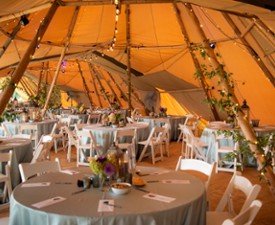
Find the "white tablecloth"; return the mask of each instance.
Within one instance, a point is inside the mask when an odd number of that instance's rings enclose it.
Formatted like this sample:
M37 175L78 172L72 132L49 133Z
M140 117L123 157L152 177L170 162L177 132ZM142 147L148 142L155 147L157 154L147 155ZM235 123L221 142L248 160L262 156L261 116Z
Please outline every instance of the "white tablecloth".
M132 188L128 194L120 195L116 195L110 191L104 192L97 188L91 188L83 192L73 195L71 193L82 189L77 187L77 179L83 179L84 173L72 175L61 173L52 173L31 179L26 183L45 182L50 182L50 185L45 187L27 187L17 186L12 195L10 210L10 225L26 224L31 225L91 225L95 224L122 225L202 225L206 224L206 195L204 183L195 177L185 173L172 171L164 173L154 173L142 170L141 173L145 173L150 175L142 177L146 180L157 180L160 182L148 183L142 188L150 191L150 193L174 198L176 199L169 203L158 201L154 199L145 198L146 193ZM121 206L121 208L116 208L111 212L98 212L98 203L102 199L114 200L114 204ZM41 208L37 208L31 205L45 200L58 197L66 198L65 200L49 206ZM183 184L162 183L162 181L167 179L180 180L187 183Z
M11 163L11 171L12 187L14 187L19 184L21 180L18 165L21 163L25 162L29 162L32 160L33 156L33 151L32 147L31 140L27 139L17 138L0 138L0 151L3 152L7 152L11 149L13 151L13 155Z

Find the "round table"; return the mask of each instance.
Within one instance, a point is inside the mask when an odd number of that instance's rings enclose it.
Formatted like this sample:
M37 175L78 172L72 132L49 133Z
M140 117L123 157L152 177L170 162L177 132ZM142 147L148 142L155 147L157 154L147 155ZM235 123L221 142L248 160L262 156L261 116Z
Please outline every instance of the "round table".
M137 129L137 135L136 140L139 141L146 140L149 134L149 127L148 123L136 123L132 124L126 124L126 126L122 127L118 127L104 126L100 124L88 125L82 128L84 129L91 130L93 135L94 135L96 142L103 147L103 152L107 151L114 141L115 134L116 130L131 129Z
M11 175L12 187L14 187L20 183L21 181L20 174L18 166L21 163L25 162L29 162L31 161L33 157L33 153L32 144L30 139L16 138L9 137L5 138L0 138L0 151L3 152L7 152L12 149L13 153L11 164Z
M167 116L168 119L170 124L170 141L176 141L178 138L180 131L178 128L179 128L179 123L184 124L184 122L186 118L183 116ZM158 120L158 118L147 116L141 116L143 117L139 117L139 121L144 122L145 122L149 123L150 131L153 128L154 124L154 120Z
M30 179L25 184L49 182L49 185L37 187L22 187L22 184L16 187L12 194L10 206L10 221L9 225L26 224L31 225L66 225L79 224L83 225L102 224L114 225L112 224L127 225L131 224L140 225L165 225L169 224L178 225L202 225L206 223L206 195L204 183L197 178L187 173L172 171L163 171L155 172L148 170L142 170L140 174L148 174L142 178L147 181L155 181L145 185L142 189L149 192L148 194L133 187L128 194L120 195L116 195L111 191L103 192L97 188L91 188L77 194L71 194L81 189L76 184L78 179L83 179L85 173L70 175L62 173L51 173ZM121 207L111 207L111 211L99 212L99 203L103 200L113 200L115 204ZM38 209L34 204L38 203L45 200L49 200L52 204ZM157 195L164 196L170 198L170 202L159 201Z
M18 134L18 127L22 124L36 124L37 126L38 137L38 141L39 141L42 135L45 134L50 134L54 125L57 121L58 120L54 120L50 119L49 120L45 120L37 122L26 122L28 123L20 122L4 122L4 123L8 130L11 134Z

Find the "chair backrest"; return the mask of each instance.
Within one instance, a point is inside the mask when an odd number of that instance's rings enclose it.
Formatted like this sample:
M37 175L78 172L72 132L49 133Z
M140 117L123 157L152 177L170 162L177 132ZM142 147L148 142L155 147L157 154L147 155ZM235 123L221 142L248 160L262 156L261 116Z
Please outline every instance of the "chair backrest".
M0 152L0 162L3 163L7 163L9 165L11 164L12 156L13 153L11 149L9 152Z
M0 128L0 136L3 136L8 137L12 136L11 133L10 133L5 125L6 124L1 123Z
M57 172L61 171L60 164L58 159L54 160L56 161L44 161L32 163L23 163L19 164L19 169L22 181L23 182L35 176L38 176L45 173L53 172Z
M227 219L221 224L224 225L248 225L252 224L253 221L257 215L259 211L262 206L262 202L258 200L253 200L249 207L243 211L233 218L229 219Z
M18 128L19 134L29 134L31 135L31 139L35 141L35 145L37 145L38 141L38 129L37 124L20 124Z
M133 124L135 122L132 118L127 116L126 119L129 124Z
M34 154L32 159L31 163L40 162L45 160L49 160L50 158L50 151L53 145L53 137L50 135L42 135L40 139L40 140L35 148Z
M71 123L71 117L63 118L62 116L59 120L59 122L64 123L69 127L70 127Z
M101 118L101 114L89 114L87 122L87 124L95 124L100 123Z
M248 208L252 201L256 199L261 189L261 186L257 184L253 185L248 179L242 176L241 176L239 172L235 172L232 177L216 209L216 211L224 211L227 205L228 207L228 211L233 214L237 214L236 213L234 209L234 205L232 197L234 190L238 190L242 192L246 197L244 202L240 210L240 212L241 212Z
M135 129L119 129L115 131L114 141L117 147L118 146L120 148L127 149L129 145L132 145L134 147L136 143L136 138L137 130Z
M181 156L180 156L177 163L176 167L176 171L181 170L190 170L199 172L205 174L208 178L206 184L206 189L207 191L212 177L215 172L216 163L215 162L211 164L208 163L204 161L195 159L185 159Z

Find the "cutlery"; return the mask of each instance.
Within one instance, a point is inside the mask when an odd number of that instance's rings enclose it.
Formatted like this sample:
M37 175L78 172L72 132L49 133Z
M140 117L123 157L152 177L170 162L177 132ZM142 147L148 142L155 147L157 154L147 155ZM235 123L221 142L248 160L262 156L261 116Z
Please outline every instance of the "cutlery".
M113 204L110 204L109 201L104 201L103 203L106 205L119 208L122 208L122 206Z
M150 191L146 190L141 188L135 187L135 189L146 193L150 193Z
M146 182L148 183L156 183L160 181L158 180L152 180L150 181L150 180Z
M86 189L81 189L83 190L76 191L72 193L72 195L80 193L86 191Z

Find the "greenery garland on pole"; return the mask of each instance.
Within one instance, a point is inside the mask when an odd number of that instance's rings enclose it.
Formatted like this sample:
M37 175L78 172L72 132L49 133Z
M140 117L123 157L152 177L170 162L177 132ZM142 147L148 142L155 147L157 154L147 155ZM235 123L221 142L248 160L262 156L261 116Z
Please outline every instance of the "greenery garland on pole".
M209 42L207 39L204 44L192 45L192 53L199 51L200 55L204 60L208 59L209 64L200 64L200 71L198 68L194 75L197 80L202 76L206 79L212 80L217 78L217 85L215 89L218 93L220 97L219 98L213 97L205 101L211 106L215 105L221 111L226 113L228 122L233 124L237 122L240 129L234 129L226 131L218 131L228 137L232 137L234 141L241 143L240 147L237 151L241 152L245 156L253 156L257 162L261 180L265 180L268 184L273 195L275 196L275 176L273 172L272 158L274 157L275 145L275 133L271 132L266 135L258 138L249 123L248 119L242 110L234 93L235 83L232 77L232 74L226 72L223 65L217 61L216 57L221 57L218 53L215 54L213 49L209 48ZM227 155L227 159L230 158L237 157L237 152ZM273 151L266 151L269 147ZM215 88L208 87L209 91Z

